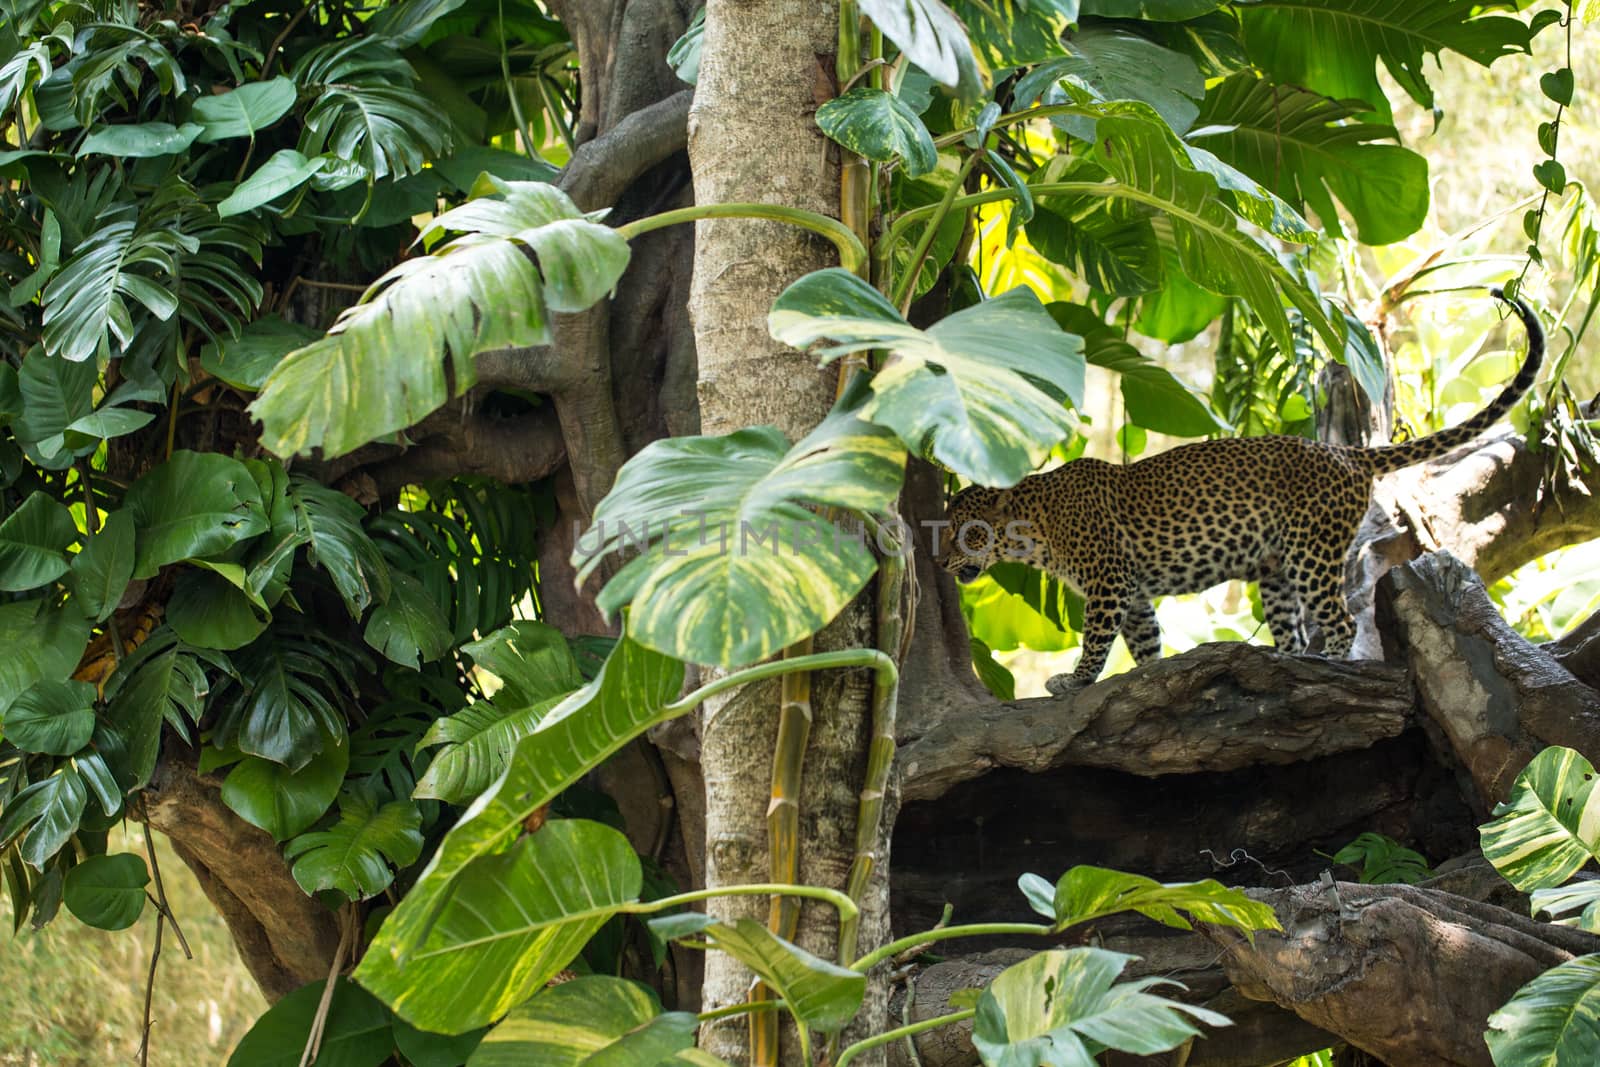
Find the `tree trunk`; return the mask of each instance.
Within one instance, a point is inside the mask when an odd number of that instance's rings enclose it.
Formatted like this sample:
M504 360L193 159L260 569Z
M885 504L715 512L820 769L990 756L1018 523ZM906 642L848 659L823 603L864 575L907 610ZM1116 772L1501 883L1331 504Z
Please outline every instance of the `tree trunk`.
M689 146L697 202L773 202L838 216L839 157L814 124L815 109L832 96L838 25L836 5L805 0L710 0L697 89L691 113ZM837 262L828 243L804 230L771 223L731 220L698 223L691 311L698 357L701 431L721 435L752 424L774 424L795 440L817 423L834 402L835 374L819 371L813 358L772 341L765 320L775 296L802 274ZM700 754L705 786L705 881L708 888L764 881L769 877L766 813L778 711L778 686L750 686L705 707ZM800 882L842 888L854 852L855 812L865 767L869 682L862 672L831 672L812 679L813 726L800 799ZM750 989L750 972L722 953L707 957L703 1008L713 1009L744 1000ZM836 955L837 917L829 907L802 908L797 941L824 959ZM886 846L864 904L859 940L864 951L887 933ZM816 640L818 649L872 644L871 611L860 601ZM746 1063L747 1021L734 1019L701 1028L701 1047L735 1063ZM724 897L708 908L720 918L767 920L766 900ZM876 1033L884 1023L882 993L874 989L858 1025ZM786 1043L783 1062L796 1062L796 1051Z

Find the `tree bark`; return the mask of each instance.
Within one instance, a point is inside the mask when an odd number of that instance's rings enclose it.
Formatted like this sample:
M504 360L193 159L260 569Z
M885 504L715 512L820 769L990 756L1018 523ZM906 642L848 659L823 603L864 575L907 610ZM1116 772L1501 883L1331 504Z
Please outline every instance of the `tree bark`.
M143 794L145 818L151 828L166 834L179 858L194 872L202 889L226 923L243 962L269 1001L275 1002L305 983L325 979L340 938L335 915L296 884L276 842L264 831L245 822L222 803L219 784L196 773L190 752L170 742L148 788Z
M834 216L838 214L839 159L814 122L815 109L832 96L839 19L835 4L805 0L709 0L699 79L690 117L689 147L697 202L775 202ZM774 424L794 441L816 424L833 403L836 375L819 371L813 358L775 343L766 332L766 315L778 293L802 274L837 262L824 240L794 227L744 220L699 222L690 308L698 357L698 395L702 433L723 434L754 424ZM779 692L774 684L748 687L705 707L700 762L705 784L705 882L710 888L768 880L767 814ZM812 726L800 802L800 881L842 889L854 850L855 814L865 766L869 685L862 672L830 672L812 677ZM712 952L706 960L703 1008L712 1009L742 1001L749 991L750 973L728 956ZM887 933L887 843L864 903L859 943L864 951ZM803 907L796 940L824 959L836 955L837 917L829 907ZM871 611L860 601L817 639L817 649L872 645ZM701 1028L701 1046L733 1063L746 1063L747 1021L733 1019ZM708 907L718 918L766 920L766 900L724 897ZM857 1025L872 1033L883 1028L884 998L875 984ZM797 1062L796 1051L786 1043L782 1063Z

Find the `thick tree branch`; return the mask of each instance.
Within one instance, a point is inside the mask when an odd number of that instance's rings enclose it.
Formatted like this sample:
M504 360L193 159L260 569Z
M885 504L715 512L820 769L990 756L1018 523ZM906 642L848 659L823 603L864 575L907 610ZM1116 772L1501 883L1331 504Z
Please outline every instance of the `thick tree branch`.
M1388 572L1377 589L1377 617L1390 658L1406 660L1416 684L1420 704L1446 740L1445 753L1459 760L1474 784L1481 812L1505 798L1516 776L1539 749L1551 743L1576 748L1592 760L1600 759L1600 694L1573 676L1547 652L1517 635L1499 615L1482 582L1465 564L1446 553L1434 553Z
M1050 698L978 705L960 717L951 717L901 749L905 800L931 800L959 783L1003 766L1036 772L1064 766L1100 767L1142 776L1236 770L1256 765L1291 763L1368 747L1381 739L1398 736L1408 725L1413 699L1403 668L1292 656L1244 643L1217 643L1100 682L1065 699Z
M271 835L243 821L223 803L217 783L196 774L189 753L170 743L145 794L148 825L164 833L226 922L242 959L266 997L274 1002L305 983L325 978L340 937L333 914L299 888Z
M1274 907L1285 932L1256 934L1254 946L1236 932L1202 926L1203 933L1227 952L1223 966L1237 989L1252 999L1272 1001L1387 1063L1492 1067L1482 1036L1488 1016L1533 976L1576 955L1600 951L1600 937L1534 921L1503 909L1443 893L1407 886L1369 886L1341 882L1254 893Z

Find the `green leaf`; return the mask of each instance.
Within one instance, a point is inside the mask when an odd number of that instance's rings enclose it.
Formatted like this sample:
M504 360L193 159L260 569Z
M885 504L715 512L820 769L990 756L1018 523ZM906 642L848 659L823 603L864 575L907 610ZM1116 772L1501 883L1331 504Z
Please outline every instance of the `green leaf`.
M391 1015L380 1002L352 982L337 978L322 1033L321 1046L314 1067L376 1067L388 1061L394 1047ZM320 980L303 985L268 1009L239 1042L226 1064L230 1067L299 1067L327 982Z
M442 745L429 764L426 772L416 785L415 796L465 804L489 787L503 769L517 743L536 730L541 720L563 699L559 696L553 696L533 704L506 709L497 702L479 701L452 715L438 719L419 742L419 746Z
M1425 56L1451 49L1484 66L1505 55L1529 51L1530 32L1524 22L1508 16L1483 14L1484 6L1468 0L1417 0L1399 5L1388 0L1267 0L1238 6L1238 13L1247 51L1277 83L1295 85L1339 99L1354 98L1363 101L1386 122L1391 109L1374 70L1378 59L1401 87L1423 108L1432 108L1435 100L1424 75Z
M1087 362L1118 373L1128 417L1138 426L1160 433L1184 437L1205 436L1228 428L1219 422L1207 404L1169 371L1145 357L1121 337L1120 331L1108 325L1086 306L1054 301L1046 308L1063 330L1083 337Z
M1522 987L1506 1004L1490 1016L1484 1038L1497 1067L1559 1067L1600 1062L1600 954L1576 957L1545 971Z
M116 761L119 779L130 789L145 785L156 764L163 722L171 725L180 738L189 739L189 727L200 722L211 688L204 665L208 663L222 671L232 670L227 660L218 653L188 648L181 643L170 629L165 627L157 631L121 663L106 684L107 718L126 745L126 754Z
M137 527L134 577L152 578L162 566L188 559L218 555L239 542L265 532L269 526L259 488L244 464L222 454L181 451L136 481L123 500Z
M30 590L53 581L67 573L69 566L65 551L78 540L78 531L69 510L42 491L34 491L0 525L0 591L15 592Z
M94 389L100 376L94 361L78 362L50 356L36 348L24 360L18 376L18 387L22 407L14 426L18 442L39 448L47 460L62 451L64 446L61 436L73 422L92 411ZM58 466L65 466L71 459L66 455ZM54 439L54 446L46 450L44 445Z
M258 390L271 371L286 354L315 340L320 335L314 330L301 324L288 322L276 315L267 315L248 323L239 337L221 336L202 347L201 366L209 373L236 388L251 391Z
M1018 82L1013 101L1022 106L1042 97L1045 104L1065 102L1067 98L1052 87L1066 78L1089 92L1095 101L1134 100L1148 104L1176 133L1183 134L1195 123L1200 101L1206 94L1205 81L1193 59L1118 27L1104 26L1080 29L1064 45L1066 56L1045 62ZM1065 115L1052 118L1052 122L1082 141L1094 140L1094 120L1083 116Z
M85 541L83 549L72 558L68 583L81 610L94 622L103 622L116 609L133 573L135 554L135 521L128 511L120 509L106 515L99 530Z
M66 762L44 779L33 783L10 799L0 818L0 847L12 841L27 828L20 844L20 855L25 862L42 871L45 862L60 850L77 830L87 803L87 789L78 768Z
M232 655L240 680L225 680L210 704L217 716L213 726L213 745L231 747L298 770L330 743L342 746L346 732L346 706L356 689L354 673L372 666L357 648L331 643L325 634L279 620L252 644Z
M475 200L435 219L424 231L425 236L449 230L466 233L435 254L407 260L379 279L356 306L346 310L326 337L287 355L272 372L250 410L264 425L263 443L279 456L321 448L330 459L378 437L413 424L448 400L452 375L456 395L475 383L472 356L487 350L549 341L548 310L578 312L612 290L630 258L627 243L614 231L584 216L561 191L538 183L495 182L505 200Z
M1564 192L1567 182L1564 166L1558 160L1548 159L1533 165L1532 172L1539 185L1551 192L1560 195Z
M135 325L128 298L157 320L168 321L180 307L179 297L167 286L180 274L179 256L198 250L194 238L183 235L161 221L114 212L78 246L43 289L42 343L47 354L76 362L111 355L113 340L122 349L134 341Z
M582 685L584 680L567 639L558 629L544 622L518 620L462 647L478 668L489 671L501 680L503 687L493 695L496 701L506 707L525 707L558 696L563 696Z
M178 154L187 150L204 129L196 123L185 123L180 127L164 122L147 122L142 124L102 126L87 136L75 153L80 157L93 153L129 158L144 158Z
M1145 1056L1171 1049L1200 1034L1195 1020L1211 1026L1229 1026L1227 1018L1206 1009L1169 1000L1144 991L1162 980L1152 978L1117 985L1116 978L1134 957L1097 948L1084 947L1040 953L1003 971L980 997L971 1040L987 1067L1039 1067L1092 1067L1098 1053L1109 1048Z
M1600 823L1600 793L1595 792L1596 770L1582 755L1571 749L1553 746L1542 749L1517 777L1508 800L1494 808L1494 819L1479 828L1483 854L1505 878L1522 891L1559 886L1597 854L1600 841L1593 828Z
M155 419L155 413L124 407L106 406L76 420L66 428L70 435L80 435L98 440L106 440L128 434L144 427ZM69 436L67 443L72 446L73 438Z
M965 96L973 96L982 89L984 79L979 71L971 43L961 22L941 0L861 0L859 8L909 60L943 86L960 89Z
M375 36L331 41L312 50L295 68L294 80L318 94L305 116L298 148L307 158L325 153L337 160L353 161L361 167L369 182L387 177L400 178L422 171L427 160L448 154L453 143L451 118L418 90L415 70L391 44Z
M993 486L1010 486L1035 469L1051 448L1074 428L1062 400L1082 403L1084 374L1081 338L1060 331L1031 291L1023 287L950 315L925 331L912 326L871 286L843 269L831 268L802 277L781 294L768 317L769 330L777 340L801 348L828 337L836 343L822 351L826 358L872 348L885 348L897 357L870 381L874 396L861 411L861 417L894 430L909 450L933 458L972 481Z
M518 842L509 852L478 857L458 873L451 891L431 913L423 938L397 959L389 930L401 913L397 907L354 974L357 980L388 1003L397 1015L416 1025L443 1033L459 1033L487 1024L530 996L573 959L592 934L623 904L637 900L643 880L638 858L623 834L601 824L582 820L555 820Z
M1552 916L1551 921L1561 925L1571 926L1593 933L1600 933L1600 880L1591 879L1572 882L1565 886L1536 889L1531 894L1531 913L1536 916L1543 912ZM1578 915L1565 915L1573 911L1579 911Z
M95 687L89 683L67 679L45 679L36 683L12 702L3 717L3 733L6 739L22 751L65 756L76 754L88 744L95 727Z
M1284 352L1295 348L1283 298L1293 303L1331 351L1343 351L1344 336L1327 318L1315 294L1279 262L1275 255L1238 227L1240 217L1284 240L1311 240L1311 230L1280 199L1204 150L1185 145L1141 103L1100 104L1094 157L1112 177L1167 214L1183 273L1203 287L1219 294L1242 296Z
M689 661L734 667L762 659L825 625L863 588L877 567L871 550L806 507L831 507L857 514L877 513L894 501L903 479L904 453L891 436L848 410L849 397L793 448L776 428L757 427L721 437L671 438L652 443L625 464L594 516L595 543L574 550L581 582L611 553L645 537L652 545L607 585L596 602L609 615L632 601L627 632L643 645Z
M1078 0L951 0L955 11L969 30L974 48L990 69L997 71L1039 63L1064 53L1063 35L1078 17Z
M136 854L121 853L88 857L68 872L63 885L63 899L69 910L86 925L105 930L121 930L132 926L141 915L146 899L145 886L151 881L144 859Z
M684 32L669 50L666 60L680 80L690 85L697 84L703 42L705 13L703 7L696 9Z
M1366 325L1359 317L1345 311L1343 317L1345 322L1347 342L1343 355L1343 361L1364 393L1375 406L1381 405L1389 384L1387 368L1377 342Z
M1050 919L1061 929L1125 911L1133 911L1178 929L1192 929L1190 920L1231 928L1249 933L1259 929L1281 929L1271 906L1248 898L1242 890L1226 887L1211 879L1186 883L1163 884L1147 877L1093 866L1079 865L1068 870L1048 893L1048 882L1027 874L1020 883L1033 908Z
M1184 21L1200 17L1222 6L1225 0L1081 0L1081 14L1108 18L1123 18L1150 21Z
M40 680L67 678L75 670L88 641L89 623L75 607L55 608L43 600L24 600L0 604L0 648L6 651L0 658L0 715L4 714L14 700Z
M1166 271L1164 286L1140 300L1139 315L1133 327L1145 336L1175 344L1191 340L1220 316L1230 303L1228 299L1199 287L1180 268L1174 255L1167 257L1172 268Z
M309 560L327 571L353 618L359 618L375 598L381 602L389 596L390 571L375 543L362 527L365 510L348 496L298 474L290 480L289 496L294 505L296 517L309 543Z
M1075 274L1092 287L1110 295L1128 296L1149 292L1161 285L1164 271L1162 254L1148 210L1122 201L1090 195L1070 196L1053 195L1039 198L1025 228L1030 242L1039 253ZM1104 172L1093 166L1059 171L1053 162L1035 180L1050 181L1105 180Z
M553 183L560 172L542 159L491 147L476 145L463 145L448 157L433 162L430 169L439 172L456 191L465 194L471 193L481 175L486 174L505 181Z
M970 637L969 642L974 669L987 690L1000 700L1010 701L1015 699L1015 678L1011 671L994 659L993 653L989 646L977 637Z
M664 1014L654 992L638 982L604 975L588 975L547 988L511 1010L507 1017L487 1034L467 1067L524 1067L533 1063L543 1067L662 1067L672 1062L677 1052L692 1046L698 1022L692 1013L678 1012Z
M243 576L241 571L237 582L211 570L184 570L178 578L167 607L167 622L183 641L198 647L233 651L249 644L264 631L272 616L241 587Z
M453 645L450 625L421 584L409 575L396 572L390 575L390 593L386 600L373 609L364 631L364 640L392 662L415 668L439 658Z
M1549 99L1565 107L1571 107L1575 83L1573 71L1569 68L1564 67L1542 75L1539 82L1542 93Z
M415 862L422 848L421 813L411 800L394 800L380 806L376 794L366 789L344 794L339 803L339 820L327 830L301 834L288 843L284 851L285 859L293 862L293 877L308 894L334 889L353 901L368 899L384 891L394 879L394 871Z
M224 803L248 822L269 832L277 842L297 835L317 821L330 807L338 793L348 765L349 746L329 743L297 772L279 763L248 755L230 771L222 786L221 795Z
M384 923L357 971L358 978L392 1002L395 995L418 999L418 1011L428 1011L429 982L415 979L416 954L436 932L435 915L463 890L464 872L473 861L509 848L528 816L649 727L682 712L666 708L678 695L685 677L683 663L650 651L624 636L589 685L566 699L542 719L539 729L521 741L503 773L445 836L428 867ZM400 1011L414 1022L445 1033L471 1028L457 1018L438 1028ZM551 830L550 824L525 841L536 841ZM495 981L494 974L476 980ZM441 1014L453 1014L447 1004Z
M931 135L920 117L896 96L881 89L858 87L820 106L816 113L816 121L825 134L851 151L868 159L880 162L902 159L907 175L914 178L934 169L938 163L938 155Z
M402 3L392 5L375 13L367 25L369 33L387 39L397 47L406 47L420 43L437 21L461 7L466 0L408 0Z
M218 215L224 218L250 211L262 206L303 185L328 164L328 157L318 156L309 159L293 149L281 149L273 155L217 205Z
M279 76L266 81L247 83L225 93L201 97L195 103L190 114L190 119L204 127L196 139L201 143L210 143L234 137L251 137L275 123L293 106L297 93L294 83L288 77Z
M396 1048L413 1067L459 1067L469 1059L484 1037L486 1030L475 1030L463 1035L449 1036L419 1029L396 1017L393 1027Z
M829 1033L842 1029L859 1011L865 991L865 975L817 957L766 929L762 924L742 917L733 924L711 921L700 925L698 931L715 947L737 958L761 977L776 994L783 999L788 1010L804 1025Z
M1335 199L1352 215L1362 244L1384 245L1414 234L1426 218L1430 196L1427 159L1397 144L1373 143L1398 137L1392 126L1351 121L1364 107L1359 101L1340 102L1290 86L1279 86L1243 71L1213 86L1206 95L1199 122L1206 130L1194 140L1272 191L1297 210L1310 206L1331 235L1342 236Z

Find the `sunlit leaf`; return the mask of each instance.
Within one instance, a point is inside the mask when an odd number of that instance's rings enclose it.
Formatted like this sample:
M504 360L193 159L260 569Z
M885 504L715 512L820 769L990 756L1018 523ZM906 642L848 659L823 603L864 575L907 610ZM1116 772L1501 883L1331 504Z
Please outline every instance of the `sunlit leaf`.
M1494 808L1495 819L1479 827L1483 853L1500 874L1522 891L1559 886L1594 857L1600 847L1600 794L1596 790L1596 770L1581 754L1571 749L1553 746L1541 750L1517 777L1508 800Z
M901 159L908 175L914 178L933 169L938 164L937 152L930 133L920 118L896 96L880 89L858 87L820 106L816 114L817 125L831 138L852 151L868 159L883 162Z
M592 974L552 986L515 1008L487 1035L469 1062L469 1067L523 1067L532 1063L545 1067L600 1067L604 1064L633 1067L659 1067L671 1063L677 1052L692 1046L698 1021L691 1012L664 1013L654 992L638 982Z
M1600 954L1576 957L1545 971L1523 986L1506 1004L1490 1016L1484 1038L1497 1067L1561 1067L1600 1062Z

